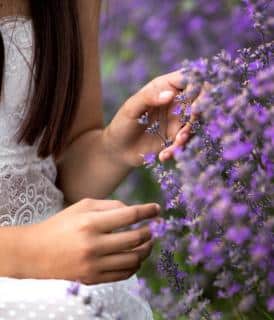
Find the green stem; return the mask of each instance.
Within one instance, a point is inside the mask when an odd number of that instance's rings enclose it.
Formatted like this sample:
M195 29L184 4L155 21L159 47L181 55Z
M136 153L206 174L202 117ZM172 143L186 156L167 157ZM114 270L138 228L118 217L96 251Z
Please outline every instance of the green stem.
M257 309L259 313L263 314L266 318L268 320L274 320L274 318L272 316L262 309L260 307L256 306L256 310Z
M166 142L165 138L161 135L159 131L156 133L164 143Z
M236 314L237 314L240 320L245 320L245 317L239 312L237 308L234 310L236 310Z
M232 297L232 299L230 301L231 306L233 314L234 317L235 315L236 319L242 320L246 320L245 319L241 314L238 309L237 310L235 298Z

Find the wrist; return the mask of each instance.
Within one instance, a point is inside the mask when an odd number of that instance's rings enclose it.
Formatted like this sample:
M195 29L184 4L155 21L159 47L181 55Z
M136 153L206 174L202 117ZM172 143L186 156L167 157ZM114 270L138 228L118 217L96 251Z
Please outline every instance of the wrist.
M28 230L26 230L27 226L10 226L1 228L0 242L3 244L3 248L1 247L0 255L2 260L0 268L0 275L2 276L16 278L26 278L30 277L31 268L29 268L28 265L31 267L33 260L28 260L28 256L30 247L26 241L26 237Z
M115 136L113 136L111 126L109 125L103 130L102 135L102 143L104 150L104 152L106 152L108 158L111 162L115 166L124 168L125 171L130 171L136 167L138 166L133 163L135 162L131 160L129 154L126 149L127 148L119 147L115 143Z
M20 269L20 264L17 254L19 242L18 231L18 227L8 226L6 227L2 227L0 231L1 231L0 236L0 241L1 247L0 252L1 260L0 272L0 276L9 277L18 277L18 272Z
M16 278L42 278L43 273L41 256L44 252L39 247L39 232L36 232L36 228L38 228L40 224L33 224L31 225L25 225L17 227L17 242L15 250L15 255L16 263L14 264L16 267Z

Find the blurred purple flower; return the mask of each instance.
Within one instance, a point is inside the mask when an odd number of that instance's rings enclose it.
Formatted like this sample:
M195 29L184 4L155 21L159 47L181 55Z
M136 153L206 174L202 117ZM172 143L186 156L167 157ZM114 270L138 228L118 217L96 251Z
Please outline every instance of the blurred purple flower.
M247 240L248 240L251 235L251 233L248 227L240 226L238 226L229 228L226 234L226 239L235 243L238 245L244 244L243 243Z
M239 142L235 145L231 145L230 147L226 147L223 153L223 156L225 160L237 160L248 155L249 155L253 148L253 145L249 142Z
M144 158L144 164L146 167L150 167L154 165L155 165L157 157L156 153L154 153L150 152L150 153L145 154L143 158Z

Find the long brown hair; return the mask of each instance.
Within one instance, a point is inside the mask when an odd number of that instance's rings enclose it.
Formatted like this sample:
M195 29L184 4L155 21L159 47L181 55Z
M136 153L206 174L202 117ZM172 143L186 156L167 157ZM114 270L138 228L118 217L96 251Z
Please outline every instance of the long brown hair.
M44 158L52 154L59 156L65 145L65 138L72 125L77 109L78 101L82 84L83 64L83 57L76 0L62 1L64 0L29 0L30 10L34 31L34 58L32 68L34 87L33 95L30 96L31 83L29 89L30 107L18 133L18 144L22 141L32 146L38 138L42 135L38 150L38 155ZM0 47L0 86L3 80L4 52L3 40L1 36ZM33 71L35 65L35 75Z

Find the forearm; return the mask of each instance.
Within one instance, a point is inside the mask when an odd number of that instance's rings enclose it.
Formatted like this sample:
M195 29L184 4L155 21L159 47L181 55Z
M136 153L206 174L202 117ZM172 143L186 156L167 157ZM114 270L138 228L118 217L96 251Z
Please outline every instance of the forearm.
M60 162L58 164L58 175L57 186L63 191L65 198L68 203L74 203L86 197L95 198L104 198L110 194L128 174L132 168L120 162L117 158L110 155L104 142L103 135L103 129L89 131L83 134L74 141L65 151Z
M23 233L25 226L10 226L6 227L0 227L0 276L3 277L26 278L34 276L34 274L30 274L31 269L27 266L31 265L35 274L35 267L34 263L36 263L35 259L32 261L30 261L32 253L25 240L26 233Z

